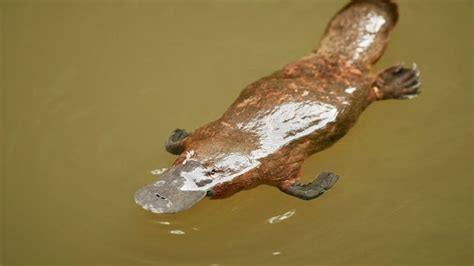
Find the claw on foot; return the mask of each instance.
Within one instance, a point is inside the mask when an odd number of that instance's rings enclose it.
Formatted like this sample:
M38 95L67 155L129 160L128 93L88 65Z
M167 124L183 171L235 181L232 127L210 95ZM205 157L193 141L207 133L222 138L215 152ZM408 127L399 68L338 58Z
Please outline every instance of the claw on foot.
M401 64L396 65L385 70L381 72L374 83L374 92L378 100L379 99L410 99L416 97L420 92L421 82L420 77L420 73L416 64L414 62L412 68L406 68Z
M336 174L328 172L323 172L313 181L309 183L305 184L297 183L287 188L281 190L286 193L295 197L305 200L309 200L314 199L320 196L330 189L336 182L339 178Z
M177 155L178 155L183 152L184 149L183 144L183 140L190 134L185 131L186 130L180 129L175 129L169 137L165 145L166 150L172 154Z

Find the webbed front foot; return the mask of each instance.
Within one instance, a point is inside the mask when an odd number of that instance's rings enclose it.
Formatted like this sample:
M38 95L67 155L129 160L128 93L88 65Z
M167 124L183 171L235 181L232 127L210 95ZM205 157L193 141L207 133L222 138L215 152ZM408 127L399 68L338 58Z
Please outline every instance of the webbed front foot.
M183 140L190 135L190 134L183 129L175 129L169 137L167 141L166 142L165 147L168 152L172 154L177 155L181 154L184 150L185 149Z
M336 182L339 178L336 174L328 172L323 172L313 181L309 183L305 184L296 183L288 187L284 188L280 188L281 191L292 196L305 200L309 200L314 199L320 196L330 189Z
M391 99L410 99L416 97L420 93L421 81L419 77L420 73L415 63L412 68L406 68L400 64L389 68L381 72L378 76L373 85L373 93L375 96L376 100Z

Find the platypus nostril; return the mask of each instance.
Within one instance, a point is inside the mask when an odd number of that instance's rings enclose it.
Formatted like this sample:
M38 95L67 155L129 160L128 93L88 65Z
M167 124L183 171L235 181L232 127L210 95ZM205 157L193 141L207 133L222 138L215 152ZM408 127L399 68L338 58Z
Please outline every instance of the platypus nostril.
M161 194L155 193L156 197L163 199L166 199L166 197L159 195Z

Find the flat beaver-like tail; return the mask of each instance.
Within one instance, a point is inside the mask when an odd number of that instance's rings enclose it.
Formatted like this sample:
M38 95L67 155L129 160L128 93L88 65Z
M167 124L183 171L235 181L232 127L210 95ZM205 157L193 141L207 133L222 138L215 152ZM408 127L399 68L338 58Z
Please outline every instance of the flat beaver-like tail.
M339 11L331 20L321 41L320 46L317 52L326 56L336 56L343 57L343 59L358 64L370 65L375 63L382 55L388 42L388 36L391 30L395 25L398 19L398 11L397 4L390 0L353 0Z

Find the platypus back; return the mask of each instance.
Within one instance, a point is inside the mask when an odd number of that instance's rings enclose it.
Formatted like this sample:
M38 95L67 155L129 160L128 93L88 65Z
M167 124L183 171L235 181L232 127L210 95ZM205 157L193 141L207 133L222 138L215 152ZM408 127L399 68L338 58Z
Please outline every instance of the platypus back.
M326 56L334 56L341 57L348 62L365 65L369 65L373 64L380 58L384 51L387 44L389 33L396 23L398 18L397 4L390 0L352 0L333 17L329 24L321 41L320 46L317 52Z

